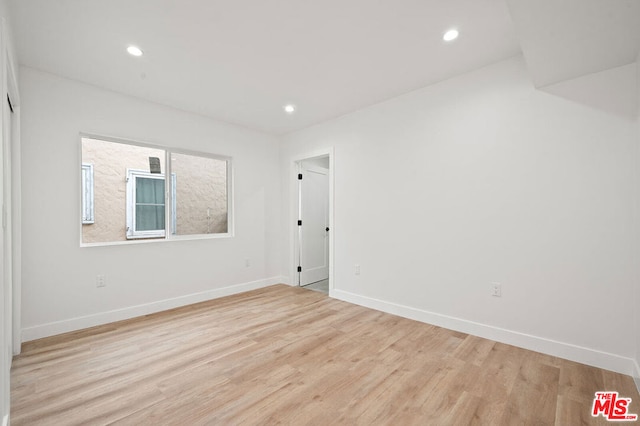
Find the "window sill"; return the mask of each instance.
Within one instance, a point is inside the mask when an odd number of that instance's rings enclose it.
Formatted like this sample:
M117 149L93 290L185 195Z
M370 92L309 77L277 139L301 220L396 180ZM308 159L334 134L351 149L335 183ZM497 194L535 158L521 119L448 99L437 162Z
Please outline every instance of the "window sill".
M132 239L123 241L103 242L90 243L80 242L80 248L89 247L114 246L121 246L145 244L162 243L180 241L206 240L221 239L226 239L235 237L233 233L222 233L218 234L200 234L190 235L172 236L169 238L152 238Z

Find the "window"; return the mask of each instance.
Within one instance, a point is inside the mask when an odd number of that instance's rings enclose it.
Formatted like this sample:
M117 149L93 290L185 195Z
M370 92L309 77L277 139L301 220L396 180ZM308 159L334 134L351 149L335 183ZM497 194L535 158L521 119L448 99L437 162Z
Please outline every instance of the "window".
M173 216L176 220L175 234L180 235L215 234L228 232L228 215L227 211L228 199L226 180L228 173L227 162L219 159L188 154L172 153L170 157L170 165L174 180L172 199L177 200Z
M82 224L94 224L94 196L93 173L93 164L83 163L82 166L82 173L81 177L82 181Z
M127 205L126 209L127 221L127 238L156 238L165 236L165 174L157 174L139 170L128 169L127 174ZM175 234L176 213L176 200L175 195L170 197L172 206L171 223L172 234ZM176 183L175 174L172 174L172 188L175 189Z
M200 238L215 236L229 236L231 219L231 158L205 154L89 137L82 137L82 186L83 196L82 209L83 213L81 244L95 244L132 241L145 239ZM92 222L85 222L90 205ZM90 186L93 194L90 198L87 190ZM165 176L172 176L167 182ZM170 232L165 232L168 225Z

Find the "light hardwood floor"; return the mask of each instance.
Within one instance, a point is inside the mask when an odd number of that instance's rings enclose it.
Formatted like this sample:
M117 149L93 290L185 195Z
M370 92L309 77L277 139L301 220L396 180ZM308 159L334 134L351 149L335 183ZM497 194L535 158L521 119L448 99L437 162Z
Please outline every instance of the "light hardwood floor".
M594 419L589 415L595 391L616 390L623 396L633 398L631 413L640 413L640 398L630 377L386 314L328 298L323 293L279 285L126 321L26 343L22 355L15 358L12 370L12 425L92 425L117 423L126 425L293 424L431 425L500 424L606 424L602 418Z

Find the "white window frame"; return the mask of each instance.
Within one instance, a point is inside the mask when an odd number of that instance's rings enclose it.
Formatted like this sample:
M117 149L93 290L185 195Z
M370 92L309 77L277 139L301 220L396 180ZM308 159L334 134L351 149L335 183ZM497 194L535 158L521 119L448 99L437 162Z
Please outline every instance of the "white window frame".
M166 205L170 198L171 204L170 225L172 234L176 233L176 198L175 194L176 176L173 172L171 175L171 186L172 196L168 197L167 187L167 183L165 179L165 174L151 173L145 170L131 169L127 169L126 181L127 185L126 190L126 198L127 202L126 209L126 235L127 239L162 238L166 236L166 214L165 217L165 229L157 230L137 231L135 222L136 212L136 178L148 178L165 180L165 192L164 197L166 213Z
M129 238L125 229L125 240L121 240L90 242L83 242L83 222L79 223L79 243L80 247L106 246L128 244L167 242L181 240L190 240L231 238L235 236L234 178L235 170L234 157L173 147L90 133L79 132L79 150L80 158L83 158L82 141L86 139L94 139L100 141L117 143L134 146L163 150L165 154L165 172L171 174L172 178L167 187L165 185L165 197L169 197L167 191L171 191L171 209L167 208L167 199L165 199L165 218L167 222L165 228L172 230L169 234L156 237L138 238ZM178 235L176 224L177 220L176 209L176 189L174 173L171 173L171 157L172 153L178 153L216 159L226 162L227 226L227 232ZM125 225L129 213L125 210Z
M93 164L87 163L82 163L81 179L82 183L82 224L92 224L95 222L94 211L94 175Z

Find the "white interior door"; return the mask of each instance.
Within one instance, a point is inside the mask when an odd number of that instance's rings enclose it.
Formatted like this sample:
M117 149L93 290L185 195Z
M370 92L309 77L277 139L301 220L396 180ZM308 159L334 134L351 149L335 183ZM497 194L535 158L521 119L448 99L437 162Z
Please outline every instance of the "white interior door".
M300 180L300 215L301 225L299 225L300 233L300 282L301 286L329 278L329 170L302 162L301 166L302 180Z

